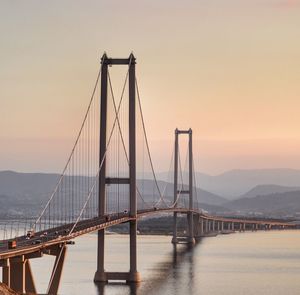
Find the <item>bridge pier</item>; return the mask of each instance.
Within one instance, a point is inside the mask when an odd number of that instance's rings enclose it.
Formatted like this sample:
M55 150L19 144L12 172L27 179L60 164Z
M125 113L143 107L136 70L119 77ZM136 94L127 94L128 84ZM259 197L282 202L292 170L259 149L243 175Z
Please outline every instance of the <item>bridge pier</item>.
M194 220L195 218L194 224L195 230L194 232L196 241L202 237L204 236L204 222L203 218L201 218L199 214L195 215L194 216Z
M105 248L104 250L105 238L105 234L104 229L98 231L98 238L97 257L97 269L95 273L94 280L94 281L99 282L105 282L107 281L104 268L104 254Z
M98 252L97 271L95 272L94 281L97 282L104 282L106 283L111 280L124 280L129 283L134 282L140 282L141 280L140 274L137 270L137 220L135 219L129 222L130 252L130 265L129 272L109 272L105 271L104 264L104 230L98 232ZM101 244L99 246L99 232L101 241L100 239ZM103 231L103 237L101 236ZM103 242L103 248L102 245L102 240Z
M65 258L67 247L65 244L58 244L47 248L30 253L9 258L0 260L0 266L2 266L2 282L15 291L22 294L37 294L37 292L34 281L33 274L31 268L30 259L38 258L42 257L44 253L50 255L56 256L55 264L54 264L47 291L46 293L49 295L57 295Z
M189 212L187 216L188 220L188 232L187 243L190 244L195 244L194 232L193 221L193 213L191 212Z
M16 257L10 260L10 287L14 290L21 293L25 293L26 291L25 278L25 264L26 262L24 256L24 255L17 257Z
M208 233L208 220L206 219L204 219L205 231L204 232L205 234Z
M178 243L177 234L177 212L174 212L173 217L173 233L172 242L173 244L177 244Z
M240 225L239 231L241 232L243 228L243 226L241 222Z
M3 260L2 264L1 262L2 270L2 282L8 286L10 286L10 261L8 257L7 259Z
M21 293L36 293L36 290L31 269L29 259L26 258L25 255L15 257L6 259L1 262L2 270L2 282L15 291Z
M202 236L204 233L204 219L202 218L200 218L200 235Z
M129 275L126 281L129 282L138 282L141 280L140 275L137 270L137 222L136 220L132 220L131 222L130 220L130 268Z
M230 222L227 222L227 230L230 231Z

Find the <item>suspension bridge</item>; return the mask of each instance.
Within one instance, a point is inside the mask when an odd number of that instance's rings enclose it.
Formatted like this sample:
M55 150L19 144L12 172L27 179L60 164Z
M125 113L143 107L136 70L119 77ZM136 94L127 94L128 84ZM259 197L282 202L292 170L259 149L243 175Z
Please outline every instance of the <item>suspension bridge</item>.
M9 231L7 224L2 230L3 238L0 242L0 265L2 269L2 281L14 290L21 293L37 293L29 260L48 255L56 256L46 294L57 294L63 269L67 248L76 237L93 232L98 232L97 266L94 278L95 282L107 282L113 280L123 280L129 282L137 282L141 280L137 265L137 220L142 217L168 213L173 213L173 232L172 243L186 243L192 245L200 238L215 233L222 233L234 231L294 228L294 225L283 221L228 218L208 215L200 208L194 166L192 140L192 130L175 130L175 142L166 183L172 183L172 188L166 184L163 188L157 179L151 155L147 136L136 74L136 60L133 54L126 58L116 59L103 54L101 64L85 115L67 162L47 203L35 219ZM105 229L121 223L129 223L130 263L128 272L110 272L105 270L104 249ZM119 98L115 95L110 67L123 66L126 71ZM177 225L178 214L187 216L187 233L178 237ZM180 141L181 136L186 143L186 154L184 158ZM152 187L147 186L147 179L151 179Z

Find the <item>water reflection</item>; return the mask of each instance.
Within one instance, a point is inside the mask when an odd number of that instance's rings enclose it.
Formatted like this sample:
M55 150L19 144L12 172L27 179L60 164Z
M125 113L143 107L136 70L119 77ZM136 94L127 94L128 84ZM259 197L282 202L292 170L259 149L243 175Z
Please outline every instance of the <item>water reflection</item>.
M135 295L137 294L138 287L140 286L140 283L130 283L114 282L106 283L94 282L95 285L97 290L97 294L102 295L104 295L107 288L116 287L114 288L122 289L122 294L126 294Z
M143 295L177 295L181 294L238 295L242 294L253 295L263 295L267 294L278 295L298 295L300 288L299 274L300 270L300 231L271 231L267 232L245 233L230 235L222 235L212 238L204 238L201 243L192 248L182 245L172 246L170 237L164 236L139 236L138 247L138 266L143 280L140 285L132 284L94 284L93 280L97 258L97 235L89 235L76 239L76 246L69 248L68 258L65 265L60 290L61 295L101 294L110 295L128 295L132 294ZM129 262L129 242L127 236L115 235L107 236L106 268L110 271L127 271ZM47 289L49 280L50 270L54 262L52 257L46 256L42 259L32 259L32 266L38 290L42 292Z
M161 293L163 287L166 281L172 281L172 289L169 288L166 294L171 294L178 295L182 293L180 285L184 284L188 288L184 290L189 294L192 294L194 287L194 264L193 262L195 250L199 245L199 242L197 245L191 246L187 244L173 245L173 250L165 257L165 261L154 264L151 269L151 275L140 283L124 283L120 282L98 283L94 283L96 287L98 295L111 294L112 288L115 288L115 294L126 294L130 295L145 294L154 294Z

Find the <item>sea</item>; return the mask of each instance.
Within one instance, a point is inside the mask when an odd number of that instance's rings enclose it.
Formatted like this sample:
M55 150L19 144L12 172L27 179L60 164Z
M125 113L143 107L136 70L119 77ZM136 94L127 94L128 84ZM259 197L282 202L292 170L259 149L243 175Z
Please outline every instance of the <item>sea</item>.
M141 283L128 285L121 282L117 282L106 284L94 284L93 279L96 267L97 234L91 234L77 238L74 245L69 245L60 286L59 294L79 295L84 294L127 295L131 294L180 295L196 294L204 295L300 295L300 230L275 231L239 232L230 234L204 238L193 247L189 247L185 244L171 245L171 236L138 235L138 268L142 279ZM129 271L129 239L127 235L111 234L106 236L105 247L105 270L110 271ZM31 263L37 289L42 295L46 292L54 260L51 256L45 255L41 258L32 259Z

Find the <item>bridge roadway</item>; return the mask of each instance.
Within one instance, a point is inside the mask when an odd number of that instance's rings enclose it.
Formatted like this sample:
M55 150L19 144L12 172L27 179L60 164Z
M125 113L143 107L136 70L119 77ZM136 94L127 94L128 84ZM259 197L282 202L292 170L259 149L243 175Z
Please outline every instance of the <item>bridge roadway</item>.
M47 252L47 249L59 244L70 243L75 238L82 235L111 227L115 225L127 222L136 218L130 217L129 213L122 212L108 215L101 217L79 221L72 232L70 232L74 225L74 223L67 224L38 232L36 232L34 237L29 239L25 235L14 238L17 242L17 247L14 249L8 249L8 240L4 240L0 241L0 261L10 258L22 255L26 255L37 252ZM197 210L190 210L183 208L151 208L153 209L138 210L137 215L137 219L138 219L144 216L149 216L154 214L175 212L185 214L192 211L194 215L203 221L219 222L228 224L227 230L228 229L234 230L234 224L239 224L244 226L243 231L246 225L251 225L252 229L256 229L259 225L263 226L283 228L292 228L296 225L285 222L272 220L261 220L229 218L214 216L209 215ZM209 231L214 231L215 229L210 228ZM224 230L223 225L221 230Z

